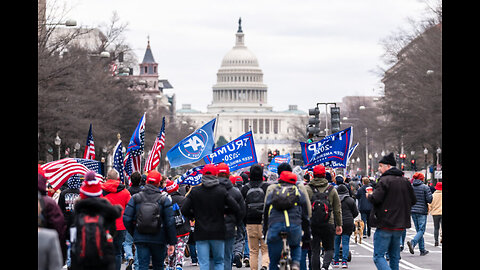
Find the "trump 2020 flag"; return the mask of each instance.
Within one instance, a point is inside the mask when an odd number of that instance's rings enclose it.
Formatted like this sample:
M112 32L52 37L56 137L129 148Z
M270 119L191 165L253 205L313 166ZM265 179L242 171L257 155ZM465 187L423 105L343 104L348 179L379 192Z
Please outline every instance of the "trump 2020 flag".
M126 151L126 155L124 161L125 171L129 177L133 172L137 171L141 172L141 155L143 154L144 146L145 124L145 112L131 137L128 147Z
M201 179L203 175L201 171L205 165L200 165L202 166L195 167L188 170L185 173L175 180L176 181L178 185L183 184L193 186L199 185L201 183Z
M215 149L213 153L208 155L204 157L204 161L208 164L209 163L213 163L215 164L223 162L229 166L230 171L234 171L258 163L255 148L252 132L252 130L229 142L229 143Z
M216 118L215 118L210 121L200 128L196 130L188 136L179 142L167 152L167 157L170 164L172 168L196 162L200 160L205 156L213 152L214 142L214 130Z
M352 141L352 127L327 136L323 139L317 142L311 143L306 143L300 142L301 146L303 160L305 165L302 169L310 168L318 164L322 164L331 168L346 167L346 163L348 159L348 156Z
M282 163L289 163L291 158L289 153L285 154L287 155L281 155L275 156L267 167L269 171L276 173L278 173L277 167Z

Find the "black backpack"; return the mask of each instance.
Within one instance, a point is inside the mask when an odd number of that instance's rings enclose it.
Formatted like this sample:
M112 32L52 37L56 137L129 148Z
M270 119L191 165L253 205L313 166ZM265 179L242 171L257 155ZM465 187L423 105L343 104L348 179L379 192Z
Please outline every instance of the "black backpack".
M300 194L298 189L296 185L284 185L278 184L275 188L272 193L272 207L280 211L288 210L296 205L298 205L300 201Z
M148 195L144 192L140 192L137 194L135 194L135 197L140 200L135 202L140 205L136 214L136 227L139 233L144 234L155 234L159 232L161 228L162 224L161 211L161 205L165 199L166 195L162 193L155 193L154 196Z
M247 218L257 219L261 219L263 214L264 206L265 193L264 191L260 186L260 185L255 187L251 185L251 183L246 184L250 187L246 194L245 199L247 210L246 212Z
M86 266L95 266L108 264L112 258L111 255L113 252L113 239L109 232L105 228L104 220L103 216L97 214L92 216L81 212L76 218L75 224L76 230L76 238L72 248L72 257L76 264Z
M331 204L328 198L330 192L333 188L333 186L329 184L324 192L319 192L316 186L310 185L313 191L312 202L312 209L311 226L317 226L327 224L330 218L332 210Z

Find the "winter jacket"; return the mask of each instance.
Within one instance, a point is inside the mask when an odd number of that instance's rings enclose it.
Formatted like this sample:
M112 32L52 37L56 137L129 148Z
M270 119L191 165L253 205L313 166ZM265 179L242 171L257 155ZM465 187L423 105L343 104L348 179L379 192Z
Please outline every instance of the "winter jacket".
M419 179L414 179L412 183L413 188L417 201L412 207L411 212L412 213L427 215L428 213L428 203L431 203L433 198L429 187L423 183L423 181Z
M308 195L306 187L303 182L303 180L301 181L297 181L296 184L297 187L302 194L305 195L306 200L307 204L307 214L309 218L311 218L312 212L310 198ZM275 185L279 183L280 182L276 181L273 183L266 182L270 185L269 186L266 191L265 196L265 202L268 195L275 189Z
M166 193L162 194L165 198L160 206L162 224L160 230L155 234L143 234L138 231L135 225L136 219L136 215L142 202L140 195L143 193L149 198L153 197L157 194L163 193L155 186L150 184L146 184L143 190L131 197L125 209L123 216L123 222L126 229L133 238L134 243L144 243L163 244L174 245L177 243L175 221L173 216L172 201L171 197Z
M189 220L186 216L185 219L185 223L181 226L178 228L176 228L176 232L177 236L179 236L188 235L190 232L190 225ZM170 194L172 201L172 205L176 204L175 203L181 208L185 199L186 198L182 195L181 195L179 191L176 191Z
M358 201L358 210L361 211L369 211L372 209L372 205L370 201L366 198L366 188L372 185L368 184L362 186L358 189L356 194L356 198Z
M307 204L306 195L299 191L300 198L300 202L296 205L287 210L288 219L288 223L287 222L286 217L284 211L281 211L274 208L272 204L273 192L274 188L267 196L264 209L263 226L263 235L266 235L267 230L272 224L276 223L295 224L301 225L303 230L306 234L310 235L310 225L307 210ZM291 184L281 181L277 184L272 185L274 186L289 186L293 184Z
M143 185L139 186L133 186L133 185L127 189L129 192L131 196L132 196L137 193L141 191L143 191L144 187Z
M334 187L330 192L328 198L333 209L332 214L330 217L329 222L331 224L336 224L336 226L343 226L342 220L342 216L341 203L339 199L338 194ZM310 200L311 201L314 191L310 185L314 186L320 192L324 192L329 184L327 179L323 178L313 178L309 183L309 184L305 186Z
M93 216L98 214L104 218L104 225L107 230L109 230L110 234L114 236L116 232L115 220L121 216L121 207L117 205L113 205L107 200L103 198L97 197L88 197L90 198L81 199L76 202L74 207L75 209L75 213L74 217L77 218L81 213Z
M128 191L122 183L118 180L109 179L104 183L102 185L103 192L103 196L113 205L120 205L122 208L122 212L120 217L116 221L116 226L117 230L124 230L126 229L123 223L123 219L122 218L125 208L129 201L131 197L130 193Z
M433 216L434 215L442 215L442 190L436 190L432 195L433 198L431 203L429 205L428 203L429 210L429 214Z
M267 194L267 190L269 186L269 184L265 182L261 181L251 180L250 182L242 187L241 192L244 199L246 199L246 196L249 190L253 187L260 187L264 191L265 195ZM246 215L245 222L247 224L261 224L262 222L262 216L261 216L257 218ZM245 210L248 211L248 209ZM264 200L265 202L265 197Z
M240 207L236 201L229 194L224 186L219 184L219 181L217 177L210 175L202 175L202 185L192 187L191 191L187 196L181 208L182 214L191 219L195 219L195 241L208 240L225 240L225 220L224 215L229 211L232 213L236 213L236 218L241 219ZM230 210L226 211L225 205Z
M372 194L366 198L373 204L373 208L370 214L369 221L372 227L375 227L383 229L398 230L412 227L411 226L410 208L416 203L416 198L409 180L403 177L403 172L395 167L393 167L382 174Z
M227 178L222 177L218 177L219 184L224 186L231 197L236 201L240 208L239 214L232 212L227 206L225 210L226 214L225 219L226 235L226 239L230 238L235 237L236 233L236 229L237 225L240 225L243 220L245 216L246 211L245 202L243 196L238 188L233 186L232 182ZM238 219L235 217L237 216L241 217Z
M341 202L342 214L342 235L349 235L353 232L354 224L354 218L359 214L355 201L349 194L349 193L348 189L346 189L342 192L337 189L338 195Z

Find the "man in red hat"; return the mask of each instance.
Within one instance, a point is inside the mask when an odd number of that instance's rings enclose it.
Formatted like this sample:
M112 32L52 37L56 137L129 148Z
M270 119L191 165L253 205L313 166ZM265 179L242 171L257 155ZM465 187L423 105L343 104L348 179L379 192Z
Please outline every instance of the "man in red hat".
M148 270L149 264L151 259L153 265L153 269L163 269L163 263L165 258L165 254L171 255L174 251L174 246L177 241L175 223L173 213L171 197L158 188L164 184L165 180L162 179L162 175L157 170L152 170L147 174L146 184L143 190L133 196L128 203L123 216L123 222L127 230L133 237L137 252L139 267L140 270ZM166 251L168 244L168 253Z
M311 244L312 252L312 268L315 269L323 268L328 269L333 257L334 249L334 242L335 234L340 235L342 232L342 219L341 202L335 188L330 184L326 178L326 168L322 165L316 165L313 169L314 178L305 186L311 202L313 204L315 200L314 195L318 193L326 193L328 197L328 200L333 210L326 224L311 224L312 235L313 237ZM320 246L320 241L325 252L322 266L320 268L320 262L319 258L321 249Z
M224 185L220 185L217 177L218 169L214 164L206 164L202 170L202 184L193 188L187 196L181 209L183 215L191 219L195 219L195 237L197 252L201 270L210 270L210 257L213 257L213 270L224 270L224 255L226 230L225 225L225 215L229 213L234 213L236 219L241 220L241 210L238 204L227 191Z

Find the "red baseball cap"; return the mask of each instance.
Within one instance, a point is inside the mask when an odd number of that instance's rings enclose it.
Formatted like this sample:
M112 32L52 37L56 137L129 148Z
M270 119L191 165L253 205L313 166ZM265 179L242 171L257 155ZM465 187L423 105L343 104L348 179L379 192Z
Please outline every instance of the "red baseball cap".
M155 185L159 184L162 178L161 174L156 170L151 170L150 172L149 170L146 181L147 183L151 183Z
M326 170L324 166L322 165L317 165L313 168L313 172L314 176L325 177L326 173Z
M282 172L280 176L280 180L291 184L295 184L297 180L297 176L296 174L289 171L282 171Z
M224 173L228 175L230 173L229 170L229 166L226 164L222 162L223 163L219 163L216 167L217 167L217 174Z
M201 171L203 175L212 175L216 176L217 174L217 167L213 164L206 164L202 170Z

